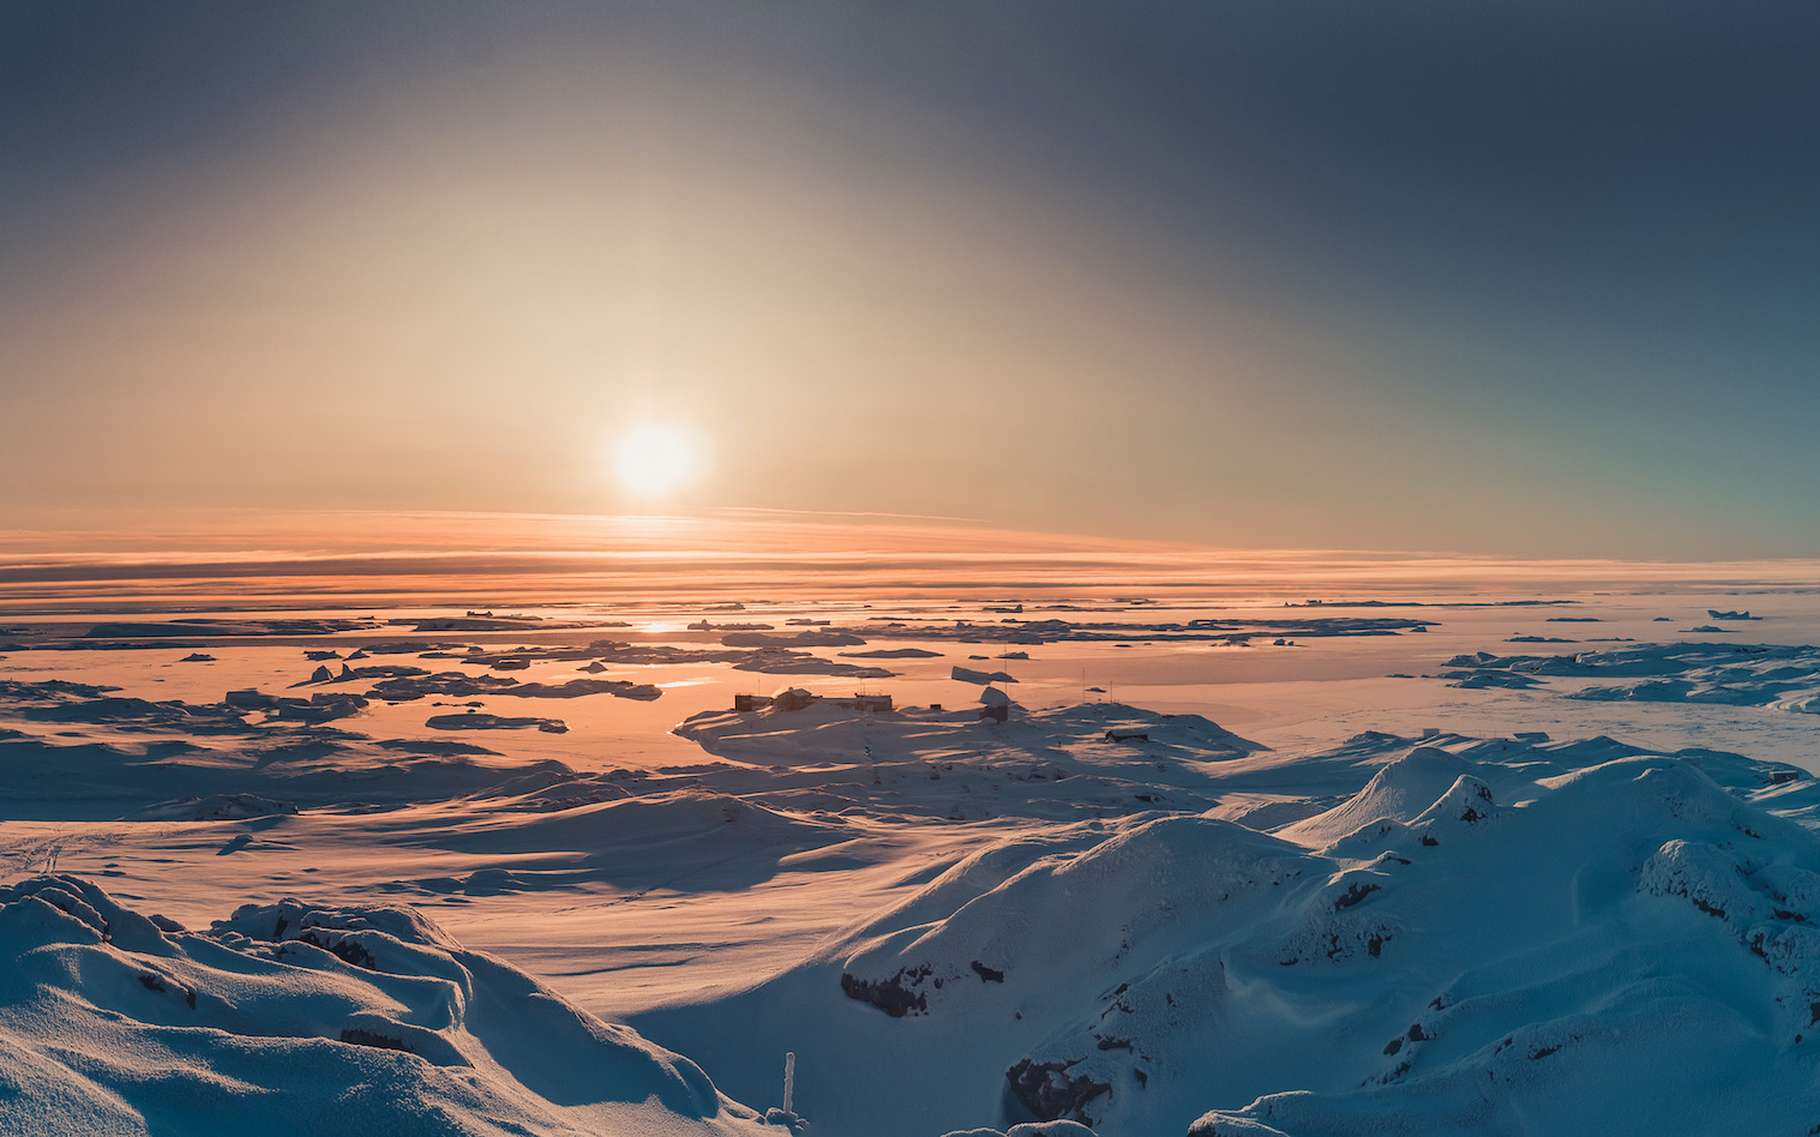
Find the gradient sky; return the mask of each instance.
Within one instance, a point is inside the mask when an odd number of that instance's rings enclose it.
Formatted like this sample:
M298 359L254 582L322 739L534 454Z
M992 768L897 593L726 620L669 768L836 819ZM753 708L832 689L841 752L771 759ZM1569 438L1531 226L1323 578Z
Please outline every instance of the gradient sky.
M1820 9L1809 3L990 3L210 4L0 0L0 524L75 508L143 519L180 506L609 513L634 506L611 477L611 442L638 421L680 422L708 442L712 466L669 510L736 507L974 517L1001 527L1244 546L1434 549L1521 555L1736 558L1820 554L1820 145Z

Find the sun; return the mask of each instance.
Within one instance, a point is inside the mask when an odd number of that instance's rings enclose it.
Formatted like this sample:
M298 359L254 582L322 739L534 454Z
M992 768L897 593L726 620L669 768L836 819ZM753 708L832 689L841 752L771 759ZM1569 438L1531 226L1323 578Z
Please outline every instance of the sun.
M631 496L647 500L667 497L688 486L700 475L705 460L701 441L689 430L673 423L645 422L634 426L619 437L612 446L613 471L622 489Z

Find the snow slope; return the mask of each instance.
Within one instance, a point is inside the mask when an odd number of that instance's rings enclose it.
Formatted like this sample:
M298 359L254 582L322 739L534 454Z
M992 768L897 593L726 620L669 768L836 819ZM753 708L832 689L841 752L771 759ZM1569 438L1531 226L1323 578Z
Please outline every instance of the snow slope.
M765 1052L770 1029L791 1022L804 1065L844 1091L805 1110L836 1131L905 1134L1054 1117L1086 1122L1102 1133L1281 1134L1667 1132L1692 1115L1741 1132L1803 1132L1820 1117L1815 1064L1820 1016L1820 838L1764 806L1780 804L1775 765L1713 752L1650 753L1602 738L1575 743L1437 736L1386 758L1379 738L1293 765L1294 778L1364 779L1326 811L1267 833L1204 814L1140 815L1006 842L953 865L896 908L862 922L806 965L714 1007L752 1023L741 1042ZM711 1036L711 1019L682 1008L640 1020L738 1084L750 1075ZM1611 1091L1611 1078L1651 1078L1649 1099ZM1267 784L1270 766L1233 772L1249 790Z
M405 1135L726 1135L782 1132L720 1094L696 1064L570 1005L526 974L483 954L465 950L423 916L396 908L321 908L293 902L242 908L209 932L188 932L122 905L93 884L73 876L39 876L0 890L0 1032L0 1132L63 1135L337 1132Z

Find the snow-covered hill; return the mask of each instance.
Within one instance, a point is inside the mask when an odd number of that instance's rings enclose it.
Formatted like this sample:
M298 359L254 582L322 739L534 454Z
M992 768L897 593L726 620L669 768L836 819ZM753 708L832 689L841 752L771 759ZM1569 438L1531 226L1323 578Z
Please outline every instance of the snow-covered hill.
M721 1094L696 1064L571 1005L526 974L484 954L465 950L422 915L396 908L319 908L294 902L244 907L208 932L186 932L160 917L142 915L81 878L50 874L0 889L0 1133L84 1137L155 1134L358 1133L432 1137L782 1134Z
M1820 932L1820 838L1767 807L1805 809L1778 766L1714 752L1652 753L1611 741L1471 740L1437 735L1416 746L1375 737L1289 766L1233 764L1233 781L1252 793L1268 787L1273 769L1300 793L1319 777L1356 786L1325 810L1267 833L1207 814L1147 815L1066 827L1000 844L952 865L895 908L863 923L809 964L712 1009L751 1023L741 1041L766 1053L765 1032L787 1020L804 1053L806 1111L840 1132L926 1133L1035 1118L1071 1118L1104 1134L1319 1135L1442 1132L1670 1133L1694 1116L1743 1132L1803 1132L1820 1117ZM653 1014L650 1029L742 1084L745 1064L715 1043L702 1010ZM1613 1086L1647 1077L1653 1092L1642 1098Z

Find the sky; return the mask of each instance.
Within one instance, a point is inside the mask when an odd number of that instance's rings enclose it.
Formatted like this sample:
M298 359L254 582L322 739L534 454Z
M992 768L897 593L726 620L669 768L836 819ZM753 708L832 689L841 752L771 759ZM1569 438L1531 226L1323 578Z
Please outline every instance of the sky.
M1351 612L1353 602L1561 602L1564 597L1590 595L1649 605L1675 593L1697 604L1749 605L1780 592L1812 593L1820 576L1820 559L1667 561L1614 558L1530 558L1392 550L1215 548L1193 543L1011 530L945 518L709 508L694 516L473 513L444 510L161 510L154 521L127 528L0 530L0 636L8 618L167 611L208 614L274 609L328 612L351 608L486 609L611 604L630 607L736 601L753 604L967 598L1001 603L1070 601L1084 612L1130 597L1219 609L1267 607L1314 598Z
M1820 150L1811 140L1820 87L1820 8L1794 3L607 3L0 3L0 529L62 524L153 529L184 510L317 516L350 510L555 515L766 510L962 519L976 531L1043 532L1233 548L1411 549L1526 557L1741 559L1819 554ZM670 487L625 478L627 438L683 438L690 459Z

